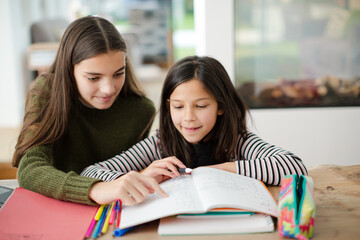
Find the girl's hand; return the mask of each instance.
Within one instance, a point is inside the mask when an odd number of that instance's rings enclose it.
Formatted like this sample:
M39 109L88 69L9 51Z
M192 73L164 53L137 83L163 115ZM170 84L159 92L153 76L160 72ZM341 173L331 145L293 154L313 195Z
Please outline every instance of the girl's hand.
M107 204L119 199L121 200L123 204L128 206L136 204L144 201L148 194L156 192L163 197L169 196L160 187L156 180L152 177L146 176L134 171L128 173L113 181L109 182L99 182L94 184L90 189L89 193L89 197L94 201L99 204Z
M146 169L142 171L142 174L151 177L155 178L158 183L160 183L171 178L172 178L176 177L181 175L180 174L177 169L178 168L186 168L186 167L180 160L173 156L172 157L168 157L160 160L157 160L151 163Z

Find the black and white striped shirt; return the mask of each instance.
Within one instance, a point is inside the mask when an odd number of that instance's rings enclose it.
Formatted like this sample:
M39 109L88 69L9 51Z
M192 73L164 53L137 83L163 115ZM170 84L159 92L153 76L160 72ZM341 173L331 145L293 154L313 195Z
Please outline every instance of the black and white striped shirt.
M245 139L239 135L233 159L228 160L236 163L237 173L246 176L258 179L269 185L279 185L283 176L292 174L303 175L307 175L307 170L301 159L292 153L265 142L250 131ZM124 152L108 160L94 164L84 169L81 174L83 176L102 179L104 181L111 181L130 171L140 171L148 166L154 161L162 158L159 146L160 141L156 134L143 140Z

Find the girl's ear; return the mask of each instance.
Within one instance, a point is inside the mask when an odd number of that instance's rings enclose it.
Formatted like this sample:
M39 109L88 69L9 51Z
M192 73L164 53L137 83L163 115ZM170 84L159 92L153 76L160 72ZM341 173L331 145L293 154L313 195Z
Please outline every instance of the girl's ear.
M224 112L223 109L218 109L217 114L217 115L221 116L219 115L223 115Z
M170 99L167 99L166 102L166 106L169 110L170 108Z

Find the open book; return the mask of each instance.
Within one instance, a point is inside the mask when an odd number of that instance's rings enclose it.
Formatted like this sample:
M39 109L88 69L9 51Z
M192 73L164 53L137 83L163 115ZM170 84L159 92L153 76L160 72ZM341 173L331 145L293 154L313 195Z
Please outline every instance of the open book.
M278 214L277 205L274 199L263 183L258 180L240 175L217 169L206 167L201 167L192 171L191 175L185 175L163 182L160 185L169 196L167 198L163 198L156 193L149 195L145 201L135 206L127 206L122 209L121 217L120 228L126 228L168 216L186 213L203 213L215 208L237 208L255 212L259 212L277 217Z

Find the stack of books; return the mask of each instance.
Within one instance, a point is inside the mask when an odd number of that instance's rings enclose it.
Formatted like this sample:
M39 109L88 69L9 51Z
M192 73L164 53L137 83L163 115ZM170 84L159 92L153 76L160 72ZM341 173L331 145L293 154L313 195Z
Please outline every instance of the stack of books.
M217 211L212 210L206 213L200 214L182 214L175 216L161 218L158 230L159 235L185 235L218 234L228 234L249 233L272 232L274 231L274 224L271 216L264 214L245 211L233 209L224 211L217 210Z

